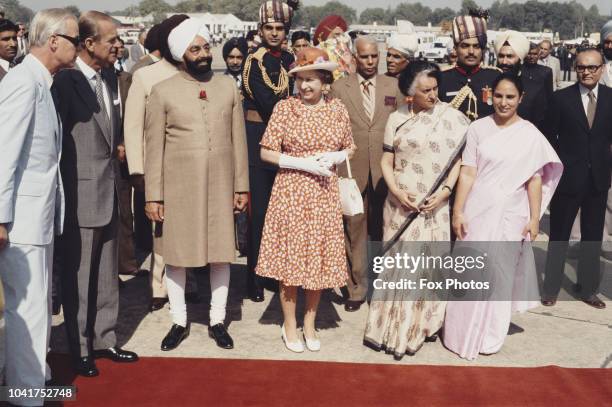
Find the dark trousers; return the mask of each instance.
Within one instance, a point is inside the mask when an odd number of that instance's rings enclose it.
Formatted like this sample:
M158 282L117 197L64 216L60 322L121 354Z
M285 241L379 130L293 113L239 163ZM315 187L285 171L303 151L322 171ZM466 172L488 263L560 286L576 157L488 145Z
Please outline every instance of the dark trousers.
M580 210L581 242L577 274L577 282L581 288L580 296L586 299L597 292L601 277L600 262L599 258L601 249L607 198L607 191L600 191L595 188L590 177L583 191L576 194L570 194L559 192L555 193L550 206L550 238L548 249L544 287L544 295L549 298L557 296L560 290L571 230L579 208Z
M118 246L119 254L119 274L130 274L138 271L138 265L135 257L134 238L134 230L132 208L132 187L129 180L129 174L127 164L123 163L120 168L120 172L121 176L118 180L117 185L118 194L119 216Z
M65 322L70 350L73 357L84 357L90 355L91 349L103 349L116 346L115 328L118 315L119 302L118 287L118 270L117 266L118 256L117 240L118 230L118 213L116 203L110 223L105 226L93 228L84 228L68 224L61 239L61 248L64 258L62 270L62 296Z
M247 287L250 291L255 288L261 289L265 280L255 274L255 268L257 264L265 219L273 185L277 171L276 167L262 163L259 156L260 152L259 142L260 142L266 127L265 123L256 123L247 121L246 124L249 159L250 207L250 216L248 250L247 263L248 272L247 277Z

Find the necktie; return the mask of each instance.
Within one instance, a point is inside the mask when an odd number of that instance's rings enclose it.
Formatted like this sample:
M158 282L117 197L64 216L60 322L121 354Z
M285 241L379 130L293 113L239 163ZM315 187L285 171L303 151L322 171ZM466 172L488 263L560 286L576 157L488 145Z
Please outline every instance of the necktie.
M595 95L593 91L589 91L588 96L589 99L587 107L587 118L589 126L589 128L592 128L595 116L596 106L596 100Z
M106 108L106 105L104 101L104 97L103 88L104 84L100 73L96 73L95 80L96 80L95 85L95 91L98 104L100 107L100 111L105 120L105 124L108 128L105 130L110 130L110 118L109 113Z
M370 91L371 82L368 80L363 80L362 84L363 104L366 115L372 121L374 107L372 95Z

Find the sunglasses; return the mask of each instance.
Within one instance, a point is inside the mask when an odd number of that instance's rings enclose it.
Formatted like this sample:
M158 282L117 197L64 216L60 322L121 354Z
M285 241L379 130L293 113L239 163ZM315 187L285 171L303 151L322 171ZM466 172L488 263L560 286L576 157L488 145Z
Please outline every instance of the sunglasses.
M80 44L80 38L79 36L73 37L67 35L61 34L54 34L57 36L65 39L70 42L70 43L76 47Z
M583 72L587 71L592 74L597 72L597 70L603 65L587 65L589 66L583 65L576 65L576 72L581 73L585 73Z

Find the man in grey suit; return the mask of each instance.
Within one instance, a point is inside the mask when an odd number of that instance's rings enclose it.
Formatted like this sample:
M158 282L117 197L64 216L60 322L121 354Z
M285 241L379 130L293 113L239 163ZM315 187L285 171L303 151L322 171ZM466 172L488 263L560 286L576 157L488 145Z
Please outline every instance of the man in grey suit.
M147 31L142 30L139 34L138 41L130 47L129 52L129 59L128 68L131 72L133 66L144 56L148 53L147 49L145 47L145 42L147 35Z
M62 133L51 92L52 76L60 69L73 63L76 52L78 29L76 18L62 8L39 11L32 21L32 51L19 66L9 72L0 84L0 122L2 126L0 133L0 180L0 275L6 293L5 323L6 343L4 351L6 385L15 388L44 388L46 378L51 379L45 363L51 326L50 281L51 276L54 235L61 233L64 208L62 185L59 173L59 163L62 145ZM42 405L43 399L8 399L10 403L22 405Z
M117 78L112 68L117 56L118 38L116 27L111 17L96 11L90 11L81 15L79 22L80 49L75 69L66 70L56 76L53 87L58 97L60 114L64 128L64 153L62 158L61 169L66 192L66 214L65 233L62 239L62 292L65 320L70 348L76 373L85 376L99 375L93 358L105 357L118 362L132 362L138 359L135 353L122 350L116 343L115 327L118 314L118 248L117 244L118 220L117 184L119 177L118 147L121 141L121 120Z
M553 90L559 89L561 84L561 76L560 63L559 59L551 55L552 45L551 41L547 39L544 40L539 43L540 49L540 58L538 64L551 68L553 75Z

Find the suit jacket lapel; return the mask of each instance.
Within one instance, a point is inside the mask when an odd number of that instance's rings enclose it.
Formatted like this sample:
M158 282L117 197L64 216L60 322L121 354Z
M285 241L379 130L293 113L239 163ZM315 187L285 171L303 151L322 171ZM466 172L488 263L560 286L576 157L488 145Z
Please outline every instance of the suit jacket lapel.
M366 114L363 104L363 97L361 91L361 87L359 83L358 78L356 74L351 74L351 75L346 82L347 90L350 99L355 109L361 118L368 127L371 123L370 120Z
M375 98L375 110L373 116L372 123L376 122L384 109L384 101L387 89L384 85L379 76L376 81Z
M98 104L96 95L84 74L76 67L78 74L75 79L77 92L83 100L92 113L94 119L97 123L110 147L111 143L110 127L106 124L110 121L102 116L104 113Z

